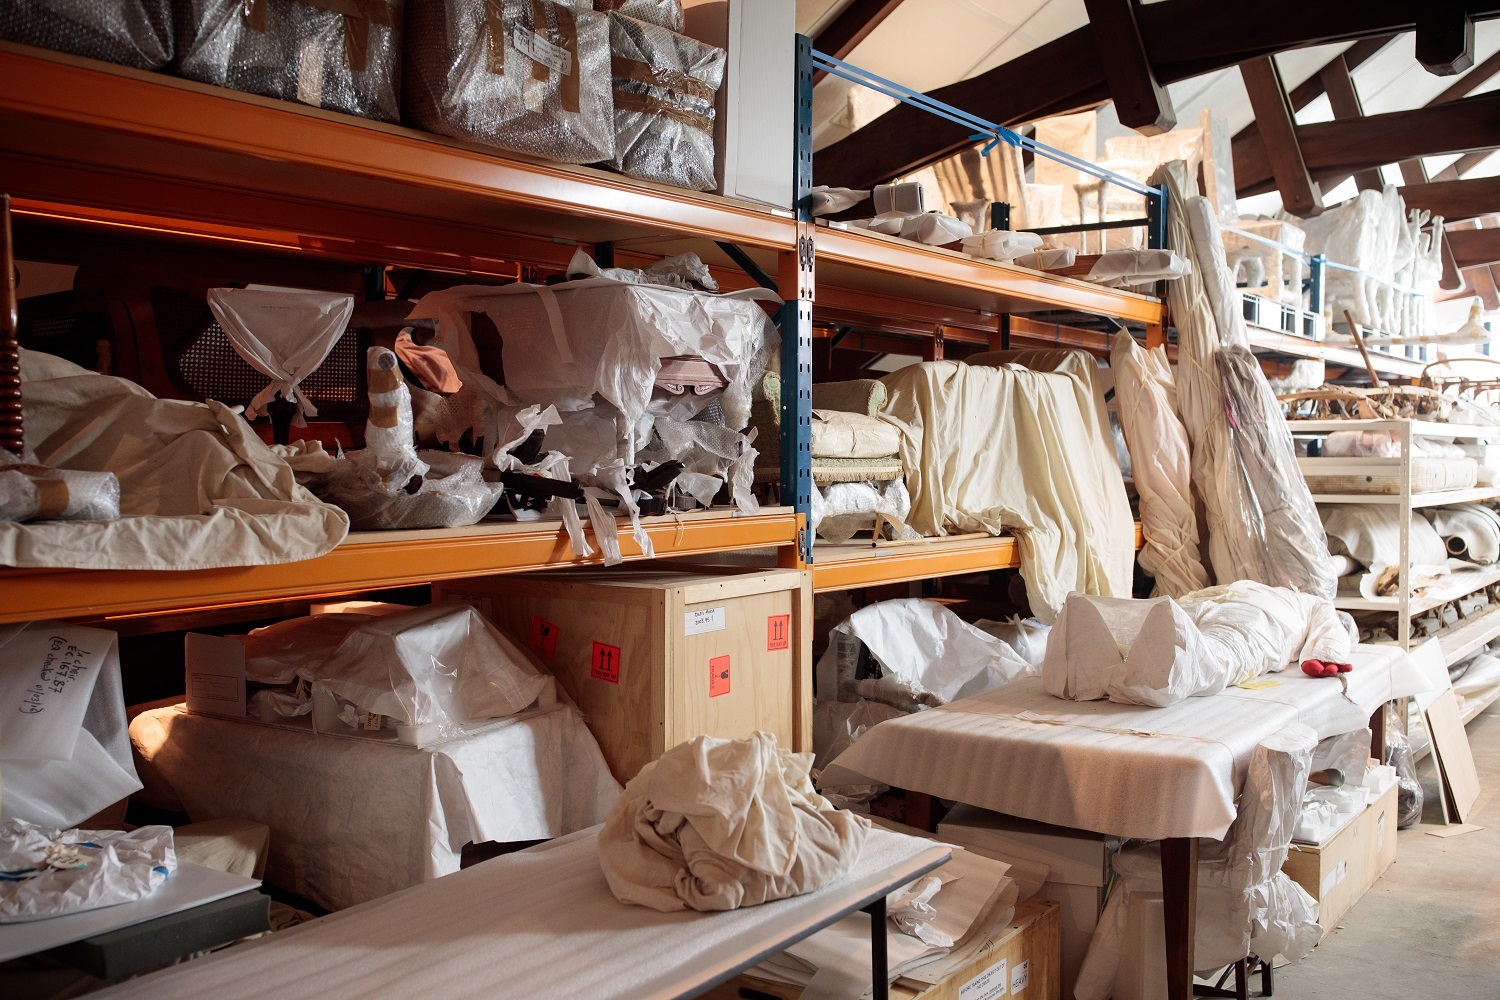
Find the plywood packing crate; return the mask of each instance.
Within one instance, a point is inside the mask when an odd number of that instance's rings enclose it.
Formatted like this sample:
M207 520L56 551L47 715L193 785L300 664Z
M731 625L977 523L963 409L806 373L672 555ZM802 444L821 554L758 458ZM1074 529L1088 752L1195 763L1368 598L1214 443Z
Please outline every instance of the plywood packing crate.
M1293 844L1282 869L1319 903L1319 920L1325 939L1361 897L1376 882L1395 859L1397 847L1397 784L1393 784L1340 831L1320 845Z
M667 749L701 734L742 739L758 730L773 733L782 747L811 751L811 587L806 572L692 565L642 564L598 570L567 570L453 581L435 587L435 599L466 600L541 657L585 714L615 777L625 782Z
M990 1000L1001 997L1015 997L1021 1000L1059 1000L1059 906L1055 901L1034 898L1019 904L1011 921L968 964L933 985L925 985L912 979L900 979L890 987L891 1000ZM758 978L751 970L704 994L705 1000L741 1000L745 996L759 995L780 1000L800 1000L802 987Z

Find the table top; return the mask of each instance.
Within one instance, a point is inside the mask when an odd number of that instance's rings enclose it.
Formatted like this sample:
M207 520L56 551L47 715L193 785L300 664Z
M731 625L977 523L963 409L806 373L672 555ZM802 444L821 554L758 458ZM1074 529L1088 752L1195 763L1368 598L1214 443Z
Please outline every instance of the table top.
M1263 687L1237 688L1159 709L1101 701L1074 702L1047 695L1039 677L1026 678L997 690L874 726L822 772L824 785L881 783L1056 825L1130 838L1203 837L1221 839L1236 815L1235 804L1246 766L1257 744L1292 722L1308 725L1322 738L1361 728L1382 702L1426 690L1425 680L1408 658L1393 647L1360 646L1346 691L1339 681L1287 672L1262 677Z
M100 997L161 999L213 996L216 1000L247 1000L269 996L326 1000L437 996L456 999L503 996L692 997L948 861L948 846L872 828L857 862L845 877L817 892L724 913L662 912L618 903L610 893L598 860L596 828L471 868L211 956L120 984Z

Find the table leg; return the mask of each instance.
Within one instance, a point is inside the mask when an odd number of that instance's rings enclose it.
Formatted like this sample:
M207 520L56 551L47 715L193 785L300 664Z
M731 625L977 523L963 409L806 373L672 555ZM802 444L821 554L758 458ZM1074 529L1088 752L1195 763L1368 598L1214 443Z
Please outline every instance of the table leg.
M1388 703L1382 703L1371 716L1370 727L1372 732L1370 752L1370 756L1385 764L1385 728Z
M1193 992L1194 935L1196 919L1198 850L1197 838L1174 838L1161 841L1161 856L1163 887L1163 903L1168 1000L1191 1000Z
M886 898L882 896L863 909L870 915L871 925L871 943L873 1000L889 1000L888 962L887 945L887 913Z
M937 827L937 818L932 795L908 790L906 794L906 821L909 826L928 832L935 832Z

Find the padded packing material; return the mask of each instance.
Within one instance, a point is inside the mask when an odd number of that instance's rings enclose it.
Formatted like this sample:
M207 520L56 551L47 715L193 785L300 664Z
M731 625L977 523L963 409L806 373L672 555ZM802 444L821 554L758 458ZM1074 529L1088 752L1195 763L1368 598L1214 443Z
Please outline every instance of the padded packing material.
M1077 359L1059 358L1057 372L1038 372L1012 365L993 367L946 361L914 364L883 378L889 394L883 415L902 427L901 455L912 497L910 526L926 537L953 533L1014 531L1019 538L1022 574L1034 615L1049 624L1070 592L1129 595L1134 561L1134 525L1110 439L1096 410L1097 390ZM1026 352L1069 356L1076 352Z
M398 122L400 109L403 0L176 0L178 47L177 72L189 78L229 88L389 122Z
M1206 587L1210 582L1199 547L1199 526L1191 481L1191 451L1187 433L1177 412L1177 389L1163 347L1143 349L1127 330L1115 335L1111 352L1111 368L1114 373L1120 421L1130 453L1133 483L1139 494L1144 545L1139 557L1142 569L1155 578L1157 592L1173 596Z
M565 705L523 714L428 749L190 714L179 705L145 712L132 721L129 733L141 768L154 786L167 788L176 798L151 802L159 807L186 811L195 822L224 817L252 819L271 827L267 880L331 909L341 909L459 870L461 849L468 843L526 841L555 837L602 822L620 792L580 712Z
M613 104L610 86L609 17L592 11L587 0L427 0L413 5L408 13L403 104L405 121L428 130L550 160L578 164L609 160L615 155Z
M1251 690L1233 687L1210 697L1188 699L1165 709L1125 706L1106 701L1074 703L1047 695L1040 678L1025 678L997 690L873 726L823 772L822 781L834 785L883 784L922 792L1027 819L1128 838L1205 837L1220 840L1234 818L1236 796L1257 743L1289 724L1301 721L1323 738L1363 727L1382 702L1427 690L1427 680L1405 654L1388 646L1356 646L1346 697L1339 681L1288 672L1278 676L1275 685Z
M596 837L590 832L493 860L355 911L315 921L115 986L100 995L110 1000L212 997L216 1000L261 1000L266 997L442 997L448 1000L491 1000L495 997L571 997L610 1000L697 995L705 983L757 958L765 943L779 941L786 925L813 926L838 914L840 907L877 894L890 870L918 862L934 848L933 842L873 828L849 873L824 892L726 912L656 912L614 901L599 865Z
M0 0L0 38L142 69L159 69L172 60L174 49L172 0Z
M593 0L593 8L597 11L607 13L613 12L676 32L682 32L684 25L684 13L682 0Z
M21 351L27 445L40 462L53 468L113 472L119 478L121 519L106 521L41 522L28 524L0 522L0 565L100 569L193 569L282 563L313 558L332 550L347 534L348 520L342 511L320 503L296 482L291 468L266 445L240 416L221 404L159 400L128 380L98 375L54 356Z
M614 112L615 152L608 164L630 177L704 191L714 190L718 185L715 169L715 101L724 77L726 51L672 31L618 14L610 15L611 68Z

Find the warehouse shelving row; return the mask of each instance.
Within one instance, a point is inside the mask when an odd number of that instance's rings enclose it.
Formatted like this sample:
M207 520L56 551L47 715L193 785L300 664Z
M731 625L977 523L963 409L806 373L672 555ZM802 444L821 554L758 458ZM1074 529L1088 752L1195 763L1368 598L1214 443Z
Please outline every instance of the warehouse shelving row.
M1159 299L814 221L807 215L629 179L605 171L503 156L479 145L188 81L6 43L0 46L0 186L11 194L18 234L43 233L54 239L121 237L155 243L226 247L373 269L400 267L505 278L563 268L578 246L600 253L656 258L691 248L735 287L750 283L726 243L774 279L783 298L783 386L783 505L748 516L714 511L646 520L657 557L774 548L782 565L814 565L823 588L1016 566L1014 539L989 539L978 545L935 542L901 555L830 562L818 571L806 532L812 327L818 311L901 324L918 333L948 329L977 347L1007 344L1011 315L1044 331L1049 315L1106 317L1143 326L1159 340L1165 316ZM449 578L598 562L573 556L560 525L531 523L421 532L356 533L323 558L285 565L188 572L9 570L0 572L0 622L59 617L101 618L324 596ZM800 41L797 190L804 196L811 183L811 49ZM643 558L632 540L620 537L625 560Z

